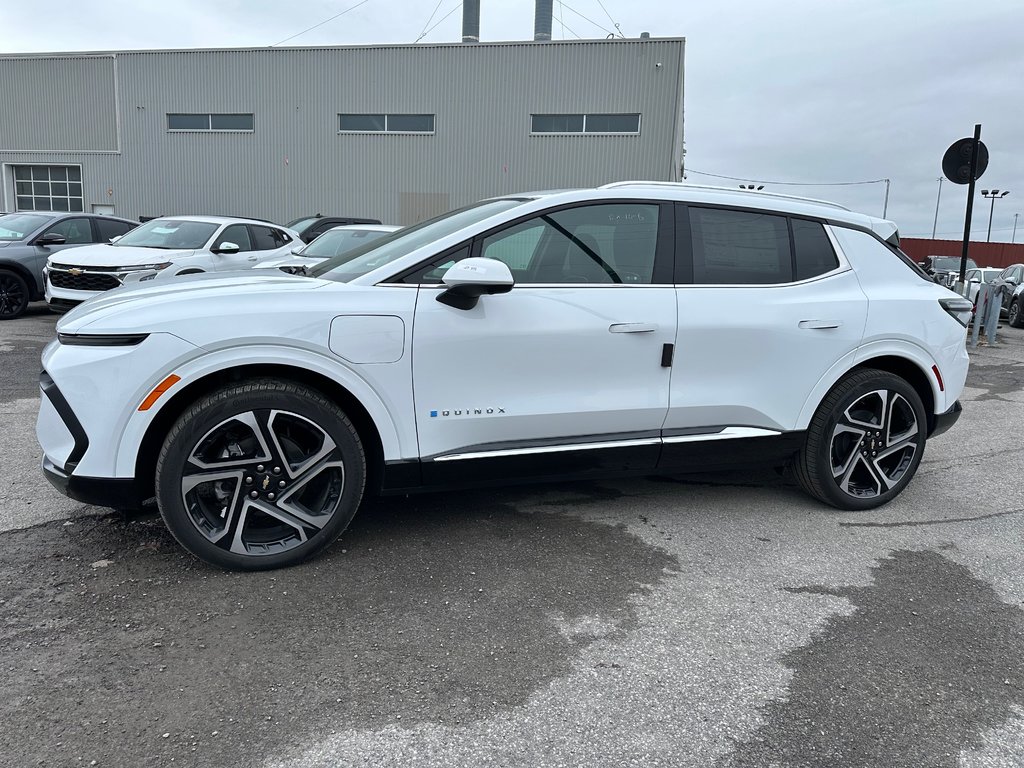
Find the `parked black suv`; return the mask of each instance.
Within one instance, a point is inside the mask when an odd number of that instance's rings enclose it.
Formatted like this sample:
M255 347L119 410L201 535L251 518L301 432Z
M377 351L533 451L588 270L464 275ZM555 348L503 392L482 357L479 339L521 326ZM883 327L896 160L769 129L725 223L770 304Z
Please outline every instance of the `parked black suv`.
M959 275L961 261L960 257L930 255L918 264L935 282L952 287ZM970 257L967 261L966 270L977 269L977 264Z
M314 216L303 217L288 223L286 227L295 231L299 234L303 242L308 243L324 232L336 226L359 224L381 224L381 220L368 218L340 217L326 217L319 213Z

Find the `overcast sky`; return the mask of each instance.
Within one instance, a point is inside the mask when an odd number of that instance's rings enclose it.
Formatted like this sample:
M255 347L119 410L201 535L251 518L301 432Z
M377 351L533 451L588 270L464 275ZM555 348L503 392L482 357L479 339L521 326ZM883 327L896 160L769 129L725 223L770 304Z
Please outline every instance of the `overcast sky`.
M690 181L733 185L737 182L697 175L696 171L767 181L766 189L833 200L874 215L882 215L886 185L834 186L783 186L769 182L843 182L891 178L888 213L906 236L931 235L942 153L956 139L970 135L979 121L992 158L975 200L974 238L985 239L991 203L980 196L980 188L1010 189L1011 195L995 202L992 240L1010 241L1015 213L1021 213L1017 242L1024 240L1024 0L574 0L566 6L555 0L554 38L602 38L617 23L623 35L682 36L686 38L685 105L686 164ZM6 0L0 8L0 53L151 48L263 46L275 44L354 5L359 0L293 0L289 1L179 0L169 2L50 0L34 3ZM417 41L436 7L425 42L457 41L462 33L459 0L366 0L355 9L289 41L288 45L345 45ZM481 0L481 40L532 39L533 3L528 0ZM961 237L967 188L944 181L937 228L940 238Z

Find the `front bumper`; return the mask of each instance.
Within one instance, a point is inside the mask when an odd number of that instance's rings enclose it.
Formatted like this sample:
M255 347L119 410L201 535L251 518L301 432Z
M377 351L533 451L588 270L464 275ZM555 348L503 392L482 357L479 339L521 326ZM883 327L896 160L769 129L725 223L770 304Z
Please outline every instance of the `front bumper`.
M946 412L934 416L934 425L929 438L942 434L954 425L960 417L962 412L962 407L958 399Z
M145 499L145 494L134 478L99 478L78 476L65 472L44 456L42 462L42 469L47 480L59 491L70 498L87 504L118 509L140 509Z

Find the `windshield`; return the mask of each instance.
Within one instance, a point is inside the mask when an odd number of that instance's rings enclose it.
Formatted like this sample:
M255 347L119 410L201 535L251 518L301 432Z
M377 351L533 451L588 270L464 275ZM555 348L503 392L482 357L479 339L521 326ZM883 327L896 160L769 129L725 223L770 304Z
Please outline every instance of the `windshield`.
M936 258L932 269L940 270L959 271L961 258L953 257ZM971 259L967 259L967 269L973 269L977 268L976 263Z
M286 227L300 233L304 231L309 225L318 220L318 217L303 217L287 224Z
M392 233L386 231L345 229L343 230L330 230L318 237L302 249L298 255L303 257L330 258L350 253L357 248Z
M52 217L33 214L7 214L0 217L0 241L19 241L49 221Z
M127 246L166 249L185 249L192 250L202 248L218 228L217 224L181 219L156 219L142 225L125 235L112 245L116 247Z
M526 202L526 198L485 201L468 206L393 233L347 253L327 260L311 270L313 276L340 282L347 282L394 261L421 247L497 214L511 209Z

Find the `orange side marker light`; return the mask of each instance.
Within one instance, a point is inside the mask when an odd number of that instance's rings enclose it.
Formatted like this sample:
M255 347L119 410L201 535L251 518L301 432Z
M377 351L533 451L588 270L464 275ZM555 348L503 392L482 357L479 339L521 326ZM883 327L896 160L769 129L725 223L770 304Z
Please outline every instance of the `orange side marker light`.
M172 373L151 391L138 408L139 411L146 411L150 409L163 394L182 379L178 376Z

